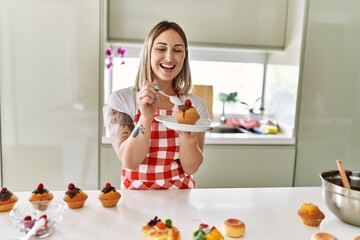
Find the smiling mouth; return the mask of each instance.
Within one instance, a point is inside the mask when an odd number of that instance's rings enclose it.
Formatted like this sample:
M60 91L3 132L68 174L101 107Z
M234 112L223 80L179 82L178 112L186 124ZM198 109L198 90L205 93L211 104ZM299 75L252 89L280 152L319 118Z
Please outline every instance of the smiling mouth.
M166 69L171 70L175 68L175 65L160 64L161 68L162 68Z

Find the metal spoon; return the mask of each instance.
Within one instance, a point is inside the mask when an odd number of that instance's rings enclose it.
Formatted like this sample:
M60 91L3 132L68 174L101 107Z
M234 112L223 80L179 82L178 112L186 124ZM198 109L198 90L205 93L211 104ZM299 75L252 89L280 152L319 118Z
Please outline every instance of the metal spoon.
M178 105L183 105L182 101L181 100L178 96L172 96L168 95L161 91L159 87L157 86L155 86L155 89L161 94L169 98L171 102L175 105L180 106Z

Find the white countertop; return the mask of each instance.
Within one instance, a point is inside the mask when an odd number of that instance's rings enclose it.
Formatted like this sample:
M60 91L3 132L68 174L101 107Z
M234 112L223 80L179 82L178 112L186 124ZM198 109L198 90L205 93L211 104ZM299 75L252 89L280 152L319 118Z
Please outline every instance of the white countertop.
M292 135L280 133L278 134L271 134L263 135L265 134L237 133L209 133L211 132L205 134L205 144L228 145L236 144L243 145L295 145L295 139ZM102 144L111 144L110 137L102 136Z
M247 133L216 133L209 131L206 132L205 139L205 144L212 145L295 145L295 140L293 127L283 123L280 123L280 132L276 134L260 134L251 132ZM107 136L102 136L102 144L111 144L110 136L106 135Z
M246 224L246 231L243 239L305 240L310 238L313 233L324 230L333 234L340 239L352 239L356 232L360 236L360 229L341 222L327 209L321 195L321 189L317 187L308 187L304 188L250 188L228 189L211 189L140 191L129 190L121 192L122 196L116 208L103 208L97 198L99 190L87 191L89 198L82 209L67 209L64 218L59 227L49 239L97 239L111 239L138 240L142 239L141 230L142 225L156 216L164 220L168 218L172 219L174 226L178 227L184 240L192 240L192 234L198 227L199 223L196 219L216 227L221 231L223 219L232 218L239 218ZM326 217L319 227L310 227L303 224L297 214L297 211L303 202L311 202L318 205ZM13 225L9 216L9 212L0 213L0 240L15 239L21 235ZM31 192L14 192L19 198L17 205L27 201ZM65 191L54 191L55 200L61 201Z

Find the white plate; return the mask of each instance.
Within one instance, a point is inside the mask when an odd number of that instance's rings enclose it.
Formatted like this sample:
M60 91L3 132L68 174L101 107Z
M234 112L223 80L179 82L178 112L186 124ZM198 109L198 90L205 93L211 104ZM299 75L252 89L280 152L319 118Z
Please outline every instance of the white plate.
M163 123L167 128L179 131L190 132L203 132L207 131L211 127L215 126L217 124L209 120L203 119L199 119L194 125L186 124L179 124L174 116L158 116L154 118L159 122Z

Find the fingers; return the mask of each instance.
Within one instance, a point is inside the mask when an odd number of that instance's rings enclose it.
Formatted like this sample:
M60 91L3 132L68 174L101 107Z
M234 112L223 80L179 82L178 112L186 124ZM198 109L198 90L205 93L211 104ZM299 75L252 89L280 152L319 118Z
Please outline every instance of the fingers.
M192 132L178 131L179 130L175 131L180 135L185 135L190 136L188 135L193 135L193 133Z
M142 105L151 105L157 98L158 100L158 90L157 83L150 83L152 82L145 80L147 81L144 81L143 85L140 90L137 94L137 99L139 104Z

